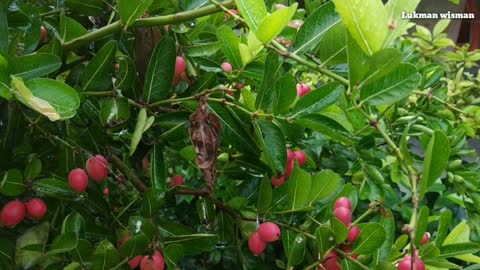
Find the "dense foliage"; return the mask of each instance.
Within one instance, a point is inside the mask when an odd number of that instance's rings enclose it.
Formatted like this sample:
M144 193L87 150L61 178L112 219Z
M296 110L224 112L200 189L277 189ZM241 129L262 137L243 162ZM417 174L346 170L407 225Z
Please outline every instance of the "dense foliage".
M0 4L0 269L131 269L299 269L474 269L480 258L474 254L480 251L480 168L476 151L470 147L480 126L480 113L476 91L480 89L479 52L456 46L444 32L450 21L442 19L432 31L401 18L401 13L415 11L419 0L358 0L308 1L242 0L218 2L214 0L94 0L36 1L6 0Z

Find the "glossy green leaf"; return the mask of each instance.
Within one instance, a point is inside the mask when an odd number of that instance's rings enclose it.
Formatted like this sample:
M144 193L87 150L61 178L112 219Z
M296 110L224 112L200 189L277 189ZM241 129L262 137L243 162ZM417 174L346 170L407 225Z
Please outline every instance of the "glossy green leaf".
M295 53L300 53L308 51L317 46L321 40L325 37L326 33L331 30L338 25L341 21L339 16L335 10L335 6L332 2L328 2L321 6L309 15L298 31L296 39L294 43Z
M172 88L172 83L174 76L176 56L176 50L175 41L169 37L164 37L156 46L154 50L150 61L148 67L143 91L143 95L147 103L160 100L168 96Z
M57 56L53 54L43 53L34 54L26 55L15 58L14 65L14 72L15 76L19 77L25 80L29 80L35 78L44 76L54 72L59 69L62 64L61 59Z
M58 235L53 241L48 252L45 254L50 256L53 255L58 254L69 251L73 249L77 246L78 241L78 237L76 233L74 232L65 232L65 233Z
M329 227L325 226L319 226L316 230L315 232L316 240L317 245L319 254L320 254L321 258L336 244L335 241L334 233L333 232Z
M335 6L348 30L354 39L364 52L371 55L381 49L388 35L388 16L381 0L334 0ZM371 14L376 14L374 19Z
M265 62L264 69L264 75L262 83L260 87L257 91L256 103L255 104L256 108L260 108L265 109L270 108L273 102L273 96L271 92L272 90L272 86L277 82L281 75L282 69L282 63L278 55L272 52L267 55Z
M428 187L432 185L441 175L445 169L448 163L450 155L450 144L447 136L441 131L435 131L430 140L427 148L425 154L422 177L420 183L420 194L419 199L422 200L424 195L427 191Z
M4 98L5 100L9 101L13 98L13 94L10 91L8 86L2 82L0 82L0 98Z
M348 62L347 47L347 39L345 33L346 31L345 26L342 22L337 23L324 33L319 41L317 46L314 49L319 58L325 66L347 63Z
M384 47L388 47L400 36L406 33L409 26L410 22L407 18L402 18L402 13L410 13L416 10L418 4L419 4L420 0L390 0L385 4L385 8L389 17L389 24L393 24L395 27L395 29L389 29L389 34L384 44Z
M289 209L292 210L299 209L306 206L309 198L311 185L311 176L305 171L299 168L297 163L296 163L293 171L288 180L288 191Z
M333 195L335 190L339 187L340 183L340 176L332 171L327 169L328 170L323 170L311 176L311 184L308 198L309 206L319 201L325 201Z
M77 108L80 106L80 101L78 95L75 90L66 84L56 80L40 78L31 80L25 83L19 78L12 76L12 90L17 99L25 105L46 116L52 121L68 119L73 117L76 113Z
M112 85L112 79L113 63L116 51L117 51L117 43L114 39L105 44L90 61L86 67L82 77L83 90L90 91L107 91L111 89Z
M2 175L3 174L0 174L1 178L0 187L0 193L3 195L13 197L18 196L24 193L25 189L24 179L21 171L17 169L10 169Z
M37 265L41 260L43 256L42 252L34 251L30 251L22 250L24 247L32 245L42 245L44 248L47 243L49 235L49 229L50 227L48 222L43 222L27 229L23 234L19 236L16 242L16 246L15 259L16 265L24 269L30 269Z
M254 123L255 131L260 142L263 153L263 157L265 158L266 162L270 167L274 175L283 175L285 172L285 166L287 162L287 156L286 145L283 134L280 128L276 125L270 121L266 120L256 120Z
M153 238L156 233L158 233L158 227L152 223L150 219L139 216L134 215L129 217L128 226L129 230L135 234L141 233L150 239Z
M77 200L81 198L77 193L72 190L67 182L58 179L52 178L47 178L45 179L38 180L33 183L33 189L37 192L46 196L52 197L65 200Z
M377 223L368 223L359 225L361 232L358 238L354 243L352 253L357 254L369 254L375 252L384 242L386 238L386 233L385 228L381 225Z
M214 249L215 245L218 241L218 236L213 234L192 234L188 235L183 235L171 236L164 240L164 244L167 246L173 244L182 244L185 256L195 255L204 252L210 251Z
M134 89L133 89L136 77L136 71L134 63L130 57L122 56L117 59L119 67L117 79L115 82L115 88L120 90L124 96L130 97L134 97Z
M67 233L72 232L76 234L79 239L84 238L85 233L86 229L86 224L84 219L78 212L74 211L73 211L65 217L65 218L62 225L62 233Z
M440 251L441 257L445 257L446 258L469 254L477 253L480 249L480 245L476 243L471 242L469 243L463 243L444 245L440 247Z
M262 180L258 193L257 205L257 209L259 213L263 213L267 211L271 205L272 204L273 194L272 186L271 181L268 177L264 177Z
M101 0L65 0L65 4L70 10L74 10L77 13L90 16L98 16L102 14L105 10L105 6L103 1Z
M421 207L418 215L416 228L417 228L416 234L415 241L414 241L416 245L419 245L426 231L428 223L429 212L429 208L425 206L424 206L422 207Z
M348 229L343 222L342 222L335 217L332 217L330 220L331 228L334 234L334 237L337 244L343 243L347 238L348 236Z
M168 269L174 269L184 256L183 246L179 244L171 244L164 249L163 254Z
M156 197L156 196L152 188L148 188L145 192L142 200L141 211L143 216L149 217L153 216L160 207L165 204L165 200L161 198Z
M275 85L274 91L273 110L274 114L283 114L288 113L290 105L293 103L297 95L296 88L296 82L292 74L286 73L285 75L278 79Z
M130 115L130 105L127 98L107 98L102 101L100 109L100 116L99 114L101 124L106 128L111 128L120 125L124 123L129 119Z
M145 13L148 9L151 4L152 4L153 0L117 0L117 7L120 17L125 29L132 25L135 21L137 19Z
M244 63L242 62L242 58L239 50L240 40L233 31L232 29L226 26L221 26L217 31L218 38L221 42L222 46L222 50L226 58L234 69L239 69L243 67Z
M134 153L142 137L146 123L147 119L147 112L145 108L141 108L138 114L137 120L134 132L131 140L130 147L130 157Z
M256 32L264 18L267 17L267 10L264 1L260 0L235 0L236 6L241 15L245 20L250 29Z
M121 246L119 250L122 255L126 257L132 258L138 255L142 255L148 247L150 243L149 239L143 234L139 234L133 236Z
M264 18L258 26L256 33L257 38L266 45L283 30L290 22L297 9L297 3L293 3L292 5L286 8L280 9L271 14Z
M365 73L365 77L361 79L360 85L368 84L385 76L396 69L397 69L402 60L402 54L397 49L389 48L388 49L384 49L374 54L368 58L365 65L368 67Z
M375 80L371 80L360 88L360 96L363 103L370 105L388 105L398 101L409 96L412 91L416 89L421 80L421 76L413 65L402 63L394 70L382 77Z
M63 10L60 16L60 39L62 43L65 43L84 35L88 32L87 31L80 23L73 19L65 16L65 12L64 14Z
M299 119L294 122L299 125L304 127L309 128L326 136L332 139L340 142L346 145L351 145L352 141L347 130L340 124L334 119L318 114L309 114L311 115L306 115Z
M194 44L187 46L183 46L183 49L187 52L189 56L194 57L210 56L214 55L217 51L221 49L223 45L221 41L212 41L214 42Z
M152 151L150 168L151 172L151 184L154 195L159 199L163 198L165 194L166 186L167 171L163 152L166 150L161 145L155 144Z
M32 158L27 164L24 170L24 175L25 179L31 179L36 177L39 176L42 170L42 164L41 160L37 158Z
M335 82L333 83L329 83L320 87L320 88L313 90L301 98L297 103L293 111L292 117L298 118L306 115L316 113L321 111L325 109L338 101L342 92L345 88L339 83Z
M71 255L73 260L79 262L83 262L87 260L90 260L90 256L94 253L94 249L91 243L87 240L83 239L79 239L77 243L77 244L76 248L70 251L69 254Z
M437 232L437 234L435 238L435 242L436 246L441 246L447 236L448 231L452 220L452 212L448 209L443 212L440 216Z
M300 233L295 238L290 249L288 260L287 269L293 266L300 264L303 260L305 255L306 249L307 240L304 234Z
M375 251L374 257L377 264L383 261L387 261L391 254L395 236L395 228L396 230L394 216L390 209L385 209L385 214L382 214L380 220L380 224L385 230L386 236L385 240L380 248Z
M108 240L104 240L97 246L93 254L91 259L92 265L92 270L105 270L110 269L117 265L121 260L121 256L117 250Z
M424 263L429 266L431 266L443 269L465 269L460 266L452 263L444 259L441 259L437 257L438 258L432 259L424 259L422 258Z

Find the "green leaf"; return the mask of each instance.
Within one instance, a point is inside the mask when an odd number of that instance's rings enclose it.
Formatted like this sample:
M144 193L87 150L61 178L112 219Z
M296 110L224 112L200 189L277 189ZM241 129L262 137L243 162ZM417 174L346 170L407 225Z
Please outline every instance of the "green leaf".
M264 69L265 69L264 74L263 80L261 86L257 91L256 101L255 105L258 110L260 108L265 109L270 108L273 102L274 95L271 93L272 89L272 85L274 85L281 76L282 68L282 63L278 55L272 52L267 55L265 62Z
M452 213L451 211L447 209L440 215L438 227L437 232L437 234L435 238L435 243L437 247L441 246L447 236L448 230L450 226L452 219Z
M387 48L380 51L371 56L367 60L366 65L368 69L365 74L366 75L362 80L360 84L361 85L367 84L383 77L389 73L397 69L402 60L402 55L399 50L391 48Z
M114 39L105 44L90 61L86 67L82 77L83 90L88 91L103 91L110 90L112 86L112 79L113 63L116 51L117 51L117 43Z
M421 179L420 184L420 194L419 199L422 200L429 186L430 186L440 177L442 173L445 169L448 163L450 155L450 144L447 136L441 131L435 131L430 140L427 148L425 153L425 157L423 166L424 168Z
M84 219L78 212L74 211L73 212L67 215L64 220L62 226L62 233L67 233L71 232L75 233L78 237L79 239L84 238L86 228L86 224Z
M375 252L384 242L386 238L386 232L383 226L377 223L368 223L359 225L361 232L358 238L354 243L352 253L357 254L369 254Z
M296 162L294 169L288 180L288 191L289 209L292 210L299 209L305 206L308 202L311 184L311 178L309 174L305 171L299 168Z
M334 240L335 240L334 234L332 230L329 227L325 226L320 226L316 229L315 233L317 246L318 247L318 251L322 259L324 258L323 256L336 244Z
M294 102L297 95L296 88L296 83L295 79L291 73L287 73L276 81L274 89L273 112L275 114L283 114L288 113L290 105Z
M10 92L9 87L2 82L0 82L0 98L3 98L9 101L13 98L13 94Z
M310 92L300 99L297 103L293 111L292 117L297 118L310 114L319 112L325 109L331 105L337 102L344 88L340 83L334 82L321 86L321 87Z
M121 260L121 256L117 250L108 240L104 240L98 245L93 254L91 259L92 265L92 270L105 270L110 269L117 265Z
M152 188L148 188L145 192L142 200L141 211L143 216L150 217L154 215L161 206L165 204L165 200L164 199L160 199L156 197Z
M395 228L396 230L394 216L390 209L386 209L386 214L382 214L380 218L380 224L385 230L386 236L385 240L380 248L376 251L374 255L375 261L378 264L383 261L387 261L392 252L392 248L395 236Z
M175 41L169 37L163 37L159 43L156 46L154 50L147 70L143 94L146 102L148 103L160 100L168 96L172 88L172 83L174 76L176 56L176 50Z
M283 175L285 172L285 166L287 162L287 156L286 145L283 134L279 127L270 121L266 120L255 120L254 123L255 130L263 152L263 155L270 167L272 171L275 175Z
M20 77L25 80L28 80L50 74L51 73L59 69L62 64L61 59L57 56L53 54L45 53L39 53L35 54L26 55L15 58L14 63L14 69L13 73L18 77Z
M150 219L139 216L130 216L128 223L128 228L131 232L140 233L140 232L148 238L150 239L153 238L156 233L158 233L158 227L152 223Z
M419 246L426 231L428 223L429 213L429 208L425 206L424 206L420 208L420 209L417 220L417 224L416 224L415 228L417 228L415 240L415 245Z
M311 115L306 115L299 119L294 122L299 125L304 127L309 128L326 136L327 136L333 140L338 141L346 145L351 145L352 141L347 130L339 123L334 119L318 114L309 114Z
M85 35L87 31L83 26L82 24L71 18L65 16L65 11L64 13L63 9L60 15L60 37L62 44L70 41L78 37Z
M438 36L440 34L447 28L450 23L451 20L449 19L442 19L437 22L434 28L432 33L434 37Z
M328 170L323 170L317 173L311 177L311 185L308 198L309 206L310 206L318 201L325 201L329 199L333 195L335 190L339 187L340 183L340 176L332 171L327 169Z
M165 248L163 252L163 256L165 257L165 261L168 269L174 269L184 256L183 246L179 244L171 244Z
M253 58L252 54L247 45L240 43L238 48L239 50L242 62L245 65L247 65Z
M74 117L77 109L80 105L80 101L78 95L75 90L66 84L56 80L40 78L31 80L25 83L19 78L12 76L12 90L17 99L25 105L46 116L52 121L68 119Z
M268 210L272 203L273 195L271 180L267 177L265 176L262 181L258 192L257 207L258 212L260 213L264 213Z
M148 9L151 4L152 4L153 0L117 0L117 8L122 22L125 30L134 23L136 19L143 15Z
M115 88L121 90L122 95L129 97L135 97L134 89L133 89L136 77L136 71L134 62L130 57L122 56L117 59L119 65L118 78L115 82Z
M24 175L25 179L31 179L39 176L42 170L42 163L40 159L34 158L27 163L27 164L24 170Z
M322 36L317 45L313 50L318 56L318 57L322 62L324 66L328 66L347 63L348 62L347 47L347 39L345 33L346 32L345 25L340 22L334 25L327 31ZM362 50L359 48L360 52Z
M182 244L185 256L189 256L199 254L203 252L207 252L213 250L218 241L218 236L214 234L191 234L187 235L179 235L168 237L163 243L167 246L173 244Z
M142 137L146 123L147 119L147 112L145 108L141 108L138 115L136 124L134 132L131 140L130 147L130 151L129 156L133 155Z
M465 243L470 241L470 230L469 226L465 220L462 220L448 235L445 239L443 243L443 245L447 245L461 243Z
M290 22L296 11L298 5L299 4L295 3L290 6L286 8L280 9L269 15L263 19L261 23L260 23L256 32L256 35L259 40L265 44L267 44L283 30Z
M77 247L69 252L69 253L73 260L79 262L83 262L87 260L90 260L90 256L93 254L94 250L92 244L87 240L83 239L79 239L77 245Z
M227 59L234 69L239 69L243 67L243 63L239 47L240 43L240 39L236 35L230 27L224 25L220 27L217 31L218 38L221 43L223 53Z
M100 109L100 123L106 128L111 128L122 124L126 122L130 117L130 107L128 99L122 97L118 98L107 98L102 101Z
M74 232L68 232L61 234L56 237L50 247L50 250L45 254L49 256L69 251L75 248L76 248L78 241L78 237L76 233Z
M267 10L265 4L263 0L235 0L236 6L241 15L245 20L250 29L256 32L264 18L267 17Z
M454 244L444 245L440 247L440 256L445 258L454 257L461 255L468 254L472 254L477 252L480 251L480 245L476 243L471 242L469 243L460 243Z
M13 197L18 196L24 193L25 189L24 179L21 171L17 169L11 169L4 173L0 184L0 191L2 195Z
M386 3L385 7L387 11L389 18L389 22L387 23L394 25L395 29L389 28L389 34L384 44L384 47L388 47L392 45L398 37L405 34L411 26L410 22L407 18L402 18L402 13L410 13L416 10L418 3L419 5L420 0L391 0Z
M345 224L335 217L332 217L330 220L331 228L334 234L335 240L337 244L343 243L347 238L348 236L348 229L345 225Z
M78 200L82 198L77 193L72 190L67 182L58 179L52 178L47 178L45 179L38 180L33 183L33 189L37 192L46 196L53 197L58 199L67 200Z
M348 30L356 42L367 55L371 55L381 49L388 35L388 27L389 23L385 8L381 0L334 0L336 8ZM375 13L375 17L371 15Z
M24 247L34 245L42 245L44 248L48 240L49 230L50 227L48 222L43 222L39 224L29 228L20 236L18 238L16 242L15 262L17 266L23 269L31 269L39 263L43 257L43 252L22 250Z
M165 151L164 147L157 144L155 144L151 155L151 163L150 167L151 171L151 185L153 193L156 198L160 199L164 197L166 188L167 170L164 158L163 152Z
M398 101L409 96L412 91L416 89L421 79L421 77L414 65L402 63L394 70L382 77L375 80L371 80L360 88L360 96L363 103L370 105L388 105Z
M295 238L291 246L289 253L288 260L287 269L289 269L293 266L300 264L303 260L305 255L306 249L307 240L304 234L300 232Z
M328 32L338 25L341 21L339 16L336 12L333 2L328 2L321 6L309 15L298 31L296 39L294 43L295 52L296 54L301 53L308 51L317 46L326 35L327 31Z
M143 234L139 234L134 236L133 236L121 246L119 250L122 255L126 257L132 258L138 255L142 255L148 247L150 243L148 238Z
M81 14L91 16L98 16L100 15L104 12L105 8L104 2L101 0L65 0L65 5L71 10L75 11L76 14Z
M223 43L219 41L212 41L214 42L202 43L197 43L187 46L182 46L182 47L187 54L191 57L195 57L210 56L214 55L218 50L222 48Z

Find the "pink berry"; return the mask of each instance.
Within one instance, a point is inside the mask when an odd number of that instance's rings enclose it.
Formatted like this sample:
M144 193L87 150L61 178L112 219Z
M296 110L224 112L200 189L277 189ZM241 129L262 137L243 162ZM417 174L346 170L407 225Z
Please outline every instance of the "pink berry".
M287 162L286 168L285 171L285 175L284 175L287 179L290 176L294 169L294 161L293 159L288 161Z
M230 63L228 62L224 62L221 64L221 68L227 73L231 73L232 71L232 67Z
M139 255L137 256L132 259L128 261L128 265L129 265L131 269L134 269L138 267L139 266L142 259L142 256Z
M283 176L279 178L278 178L275 176L273 176L271 180L272 181L272 185L275 187L277 187L281 185L285 182L285 177Z
M103 194L106 196L108 196L110 192L108 188L104 188L103 190Z
M297 95L300 97L302 97L311 91L311 89L308 85L304 84L297 84Z
M278 240L280 236L281 232L279 227L275 223L269 222L265 222L260 225L258 231L260 238L265 242L273 242Z
M352 247L353 246L349 245L342 244L338 247L346 253L350 253L352 251Z
M87 174L84 170L80 168L76 168L69 173L68 180L70 186L74 191L79 192L83 192L87 189L88 185L88 178Z
M14 227L18 224L21 223L24 218L26 214L26 210L25 205L21 201L15 200L9 202L5 204L0 214L0 219L3 224L8 227Z
M334 209L334 216L347 226L351 223L352 215L350 210L346 208L342 207L341 207Z
M89 158L86 163L86 170L88 174L94 181L99 182L105 180L108 175L109 172L108 167L108 161L101 155L97 155Z
M186 70L186 62L184 58L180 56L177 56L176 59L175 70L175 74L179 76L182 73Z
M163 270L165 266L165 261L162 255L157 251L155 251L153 255L152 255L150 260L150 256L144 256L141 261L140 264L140 269L143 270Z
M322 263L323 269L334 270L342 270L341 266L338 261L337 257L331 257L333 258L328 258Z
M351 243L355 242L358 237L359 236L361 231L360 230L358 227L359 226L352 226L349 230L348 234L347 241Z
M411 270L412 268L412 258L410 255L406 255L398 264L398 270ZM414 265L413 270L425 270L425 265L422 260L418 257L417 258L416 256Z
M305 153L301 150L298 150L293 152L295 157L297 160L300 166L303 166L305 164L307 157Z
M262 241L260 237L259 232L254 232L250 237L248 243L249 248L253 254L257 256L259 255L265 250L266 246L266 242Z
M346 197L341 197L335 202L334 207L335 208L343 207L348 209L351 210L352 208L352 204L350 200Z
M169 187L180 186L184 184L184 180L182 176L180 175L176 175L172 177L169 184L171 186Z
M287 161L290 161L294 159L295 157L295 155L293 151L289 149L287 149Z
M430 237L430 234L427 232L425 232L422 239L420 243L420 245L423 245L427 243Z
M43 200L38 198L33 198L26 203L27 216L32 219L34 220L38 220L42 218L47 212L47 206Z

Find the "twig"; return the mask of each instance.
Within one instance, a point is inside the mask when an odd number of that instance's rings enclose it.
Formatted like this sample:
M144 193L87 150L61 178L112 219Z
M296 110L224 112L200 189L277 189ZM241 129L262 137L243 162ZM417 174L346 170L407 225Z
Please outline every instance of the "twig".
M125 175L127 176L128 175L130 180L134 186L135 186L138 191L143 193L147 188L147 186L137 177L133 171L129 169L127 165L117 156L113 154L111 154L111 156L112 164L118 169Z

